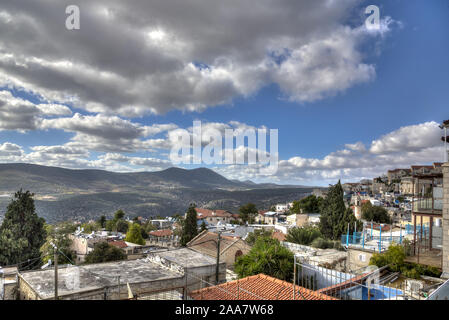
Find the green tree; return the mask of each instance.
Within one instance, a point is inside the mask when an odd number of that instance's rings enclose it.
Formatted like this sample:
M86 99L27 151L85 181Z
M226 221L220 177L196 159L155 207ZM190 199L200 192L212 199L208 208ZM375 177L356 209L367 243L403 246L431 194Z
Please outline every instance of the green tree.
M99 218L98 223L101 228L105 228L106 226L106 217L103 215Z
M251 224L254 223L255 218L258 213L258 211L254 203L249 203L245 205L244 205L239 208L239 213L240 217L245 224L247 222Z
M141 229L140 225L136 223L133 223L129 229L126 236L125 241L141 245L145 245L145 241L142 236Z
M297 227L296 227L289 229L286 237L286 241L289 242L298 244L303 245L309 245L316 239L322 237L320 230L318 228L310 226L306 226L301 228Z
M286 281L291 281L293 277L293 270L294 258L293 253L286 248L282 246L278 240L269 238L259 238L253 247L247 255L244 255L238 258L235 264L235 271L238 275L241 278L262 273Z
M28 191L23 192L21 188L18 192L16 192L13 199L8 206L2 225L0 227L0 265L9 265L18 263L29 259L33 259L40 256L40 247L44 244L46 237L46 232L44 228L45 219L39 218L35 212L35 208L33 194ZM24 270L31 266L23 266Z
M115 231L123 233L126 233L128 231L129 227L129 223L124 220L121 219L117 221L115 227Z
M111 245L104 241L97 243L95 243L94 250L87 254L85 261L86 264L106 262L124 260L126 260L127 257L124 251L121 249Z
M316 197L315 195L311 195L309 196L304 198L298 201L293 201L293 205L291 209L290 208L291 213L295 213L298 214L302 212L303 213L319 213L324 199L321 197Z
M194 238L198 233L197 217L197 213L195 209L195 205L191 204L187 212L185 220L183 222L181 238L181 246L186 246L188 242Z
M250 232L247 236L245 240L249 245L253 246L259 238L271 238L272 234L272 231L264 229L257 229L253 231L255 232Z
M42 259L43 263L47 263L51 258L53 261L55 250L51 243L55 244L57 247L59 255L58 262L61 264L70 264L76 260L76 253L71 249L72 241L68 235L72 232L66 232L72 230L65 227L61 228L59 226L47 225L45 227L47 235L46 241L45 242L40 249L42 255ZM64 254L59 254L62 252Z
M385 208L378 206L374 206L369 202L367 202L363 204L361 209L362 213L362 217L364 220L377 222L378 223L391 223L391 219L389 215L387 210Z
M114 220L117 221L123 219L125 215L124 211L121 209L120 209L116 211L114 215Z
M206 230L207 230L207 228L206 224L204 220L203 219L200 227L200 232L202 232Z
M321 212L319 228L323 236L326 238L334 240L339 240L341 235L346 233L349 223L349 231L353 232L355 223L357 223L357 229L360 230L363 224L355 218L352 209L346 208L343 197L344 193L340 181L336 185L330 186L328 192L327 197L325 198L321 207Z

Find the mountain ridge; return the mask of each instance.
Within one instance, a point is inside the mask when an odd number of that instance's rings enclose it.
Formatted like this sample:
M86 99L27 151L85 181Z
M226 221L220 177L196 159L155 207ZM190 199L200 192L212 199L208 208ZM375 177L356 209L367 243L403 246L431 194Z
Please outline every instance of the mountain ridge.
M276 203L290 202L310 193L314 187L267 184L257 184L251 181L229 180L211 169L205 168L188 169L172 167L161 171L123 172L114 172L96 169L71 169L23 163L7 163L0 166L0 217L3 213L14 192L20 189L27 190L35 194L36 210L38 214L50 221L68 220L75 219L82 220L95 219L102 215L110 216L118 209L123 209L130 215L152 216L157 215L166 216L184 212L190 203L214 209L224 209L236 212L241 205L252 201L262 210Z

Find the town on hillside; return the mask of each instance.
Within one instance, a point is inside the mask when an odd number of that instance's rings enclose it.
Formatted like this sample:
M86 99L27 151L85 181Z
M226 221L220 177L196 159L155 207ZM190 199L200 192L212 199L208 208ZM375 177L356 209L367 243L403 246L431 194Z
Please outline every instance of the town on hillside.
M411 164L410 168L392 168L383 175L353 183L339 181L325 189L317 189L292 203L274 203L268 208L258 208L252 203L245 204L236 212L187 204L185 213L164 218L131 216L119 208L110 220L101 215L97 220L84 223L69 221L49 225L35 213L33 194L20 189L11 200L0 229L0 300L277 300L448 300L449 294L449 162L436 162L431 165ZM442 136L447 155L449 136ZM444 121L441 127L449 129L449 121Z

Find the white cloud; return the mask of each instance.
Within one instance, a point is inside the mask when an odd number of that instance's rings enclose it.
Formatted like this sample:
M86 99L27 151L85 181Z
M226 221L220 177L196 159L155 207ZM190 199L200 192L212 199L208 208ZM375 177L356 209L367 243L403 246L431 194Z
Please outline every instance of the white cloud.
M34 91L49 101L60 101L92 112L113 113L132 117L148 113L162 113L172 110L202 111L207 107L230 103L234 97L252 95L265 86L275 82L288 99L301 102L313 101L337 94L357 84L372 80L375 76L375 67L365 62L359 47L365 39L388 34L391 18L382 20L381 32L371 33L363 31L364 21L360 19L360 27L349 27L347 23L348 13L361 4L358 0L325 1L307 0L303 1L273 0L226 1L214 0L199 3L195 0L158 1L135 0L75 0L70 3L81 7L81 29L73 32L64 29L64 2L53 0L16 0L2 5L0 20L0 84L8 84ZM59 109L58 115L69 110Z

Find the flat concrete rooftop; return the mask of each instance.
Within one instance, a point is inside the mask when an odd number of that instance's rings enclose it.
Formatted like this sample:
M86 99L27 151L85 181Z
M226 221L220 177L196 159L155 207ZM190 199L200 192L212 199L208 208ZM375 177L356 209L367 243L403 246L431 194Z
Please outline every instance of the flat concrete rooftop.
M59 296L100 289L109 286L117 286L118 282L118 276L120 276L120 283L125 284L142 283L163 280L182 278L182 274L168 269L158 264L144 259L134 260L120 261L62 268L58 270L58 290ZM30 271L21 273L22 278L31 286L42 299L47 299L53 297L54 293L54 269L46 269L48 270Z
M153 255L165 260L172 262L183 267L191 268L207 266L214 265L216 264L216 259L187 248L182 248L180 249L170 250L150 252L149 255Z

